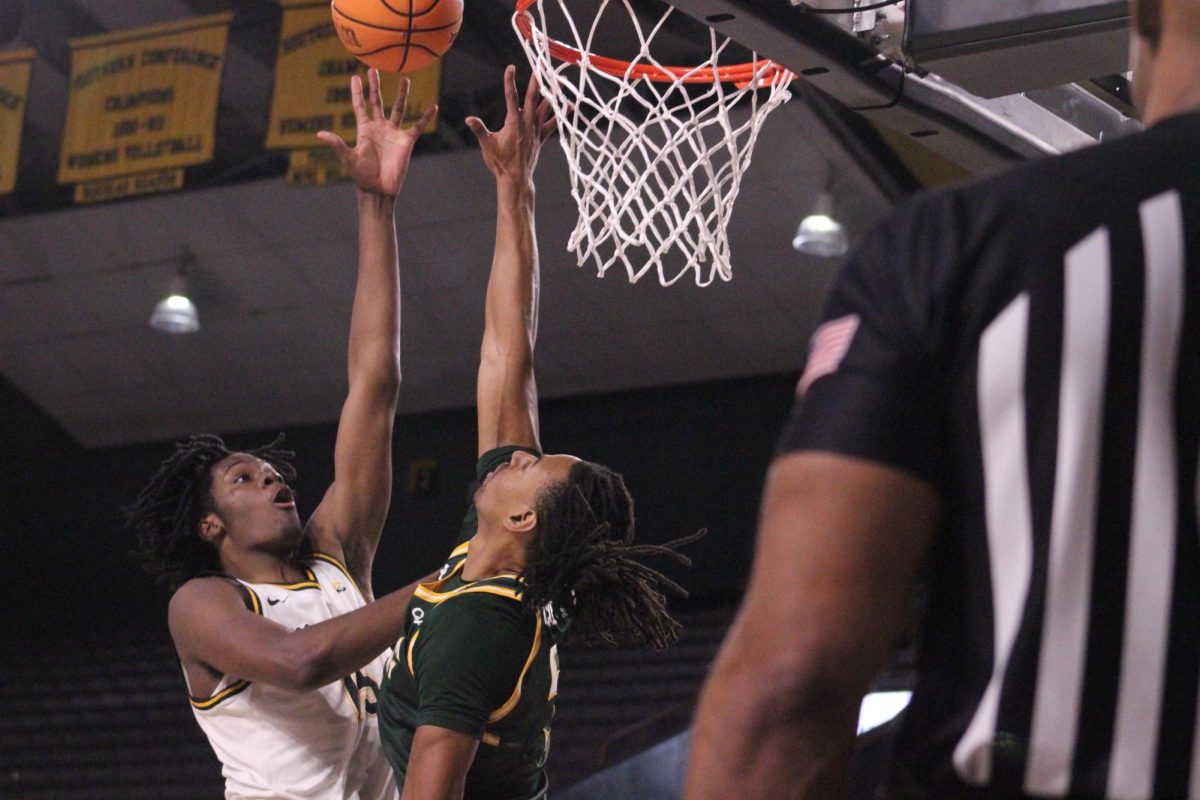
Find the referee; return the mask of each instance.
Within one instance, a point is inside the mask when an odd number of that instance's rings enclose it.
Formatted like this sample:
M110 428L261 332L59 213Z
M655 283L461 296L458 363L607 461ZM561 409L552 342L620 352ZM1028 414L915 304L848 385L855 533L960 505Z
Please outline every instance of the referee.
M838 797L844 792L860 700L901 631L915 574L927 569L930 597L919 648L919 682L893 742L882 794L888 798L1200 798L1200 540L1197 528L1200 444L1200 0L1134 1L1135 91L1148 131L1112 143L1021 167L1003 176L910 201L873 233L844 268L815 336L796 408L768 477L751 586L701 697L686 785L686 799Z

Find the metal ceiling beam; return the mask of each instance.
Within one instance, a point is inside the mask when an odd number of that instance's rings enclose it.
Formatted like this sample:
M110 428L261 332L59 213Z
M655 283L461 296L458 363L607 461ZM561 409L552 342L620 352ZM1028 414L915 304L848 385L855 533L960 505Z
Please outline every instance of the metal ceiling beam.
M809 84L877 124L920 140L924 146L973 173L989 172L1011 162L1065 150L1086 143L1088 137L1023 98L1005 98L1003 103L981 100L931 76L919 76L837 25L781 0L672 0L675 7L741 44L797 72Z

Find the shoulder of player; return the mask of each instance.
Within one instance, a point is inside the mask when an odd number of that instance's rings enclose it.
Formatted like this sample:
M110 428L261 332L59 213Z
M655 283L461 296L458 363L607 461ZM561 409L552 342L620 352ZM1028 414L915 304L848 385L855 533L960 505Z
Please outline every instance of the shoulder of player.
M242 593L238 582L233 579L216 574L194 577L186 581L176 589L170 600L169 608L186 608L196 603L203 602L220 601L224 599L239 597Z
M864 239L859 249L861 257L853 259L859 272L883 272L903 278L902 284L922 286L943 283L959 273L953 266L994 243L995 237L1029 229L1031 215L1038 214L1030 200L1032 193L1025 165L996 176L981 178L916 194L899 202Z
M932 235L960 234L964 229L980 222L987 213L1004 205L1005 193L997 191L996 177L971 180L950 186L923 191L898 202L878 229L896 236L907 236L923 240ZM1009 177L1007 173L999 178Z
M441 670L446 666L441 660L449 655L475 654L503 660L512 654L526 653L537 635L538 617L520 603L493 595L475 593L460 595L428 610L415 641L415 656L421 664L442 663Z
M1053 156L1022 162L994 175L985 175L948 188L928 193L914 203L953 203L972 212L993 208L1006 214L1023 212L1032 217L1076 214L1070 203L1070 197L1089 199L1094 195L1112 194L1116 182L1123 177L1139 182L1145 179L1145 168L1140 162L1151 156L1162 159L1157 147L1159 136L1153 129Z
M1109 180L1115 151L1128 148L1137 137L1126 137L1117 141L1079 149L1068 153L1016 163L1000 171L968 178L948 186L930 188L903 199L894 206L888 218L901 225L909 225L917 218L944 219L945 215L960 213L964 215L961 224L977 221L990 210L1010 212L1014 209L1027 208L1041 196L1059 201L1064 188L1075 187L1081 179Z
M352 572L356 570L361 560L353 550L345 545L343 538L333 527L333 499L336 491L336 483L328 487L322 500L304 524L304 534L315 554L319 554L337 562L339 566Z
M189 579L176 590L169 601L168 610L169 620L174 627L175 621L184 622L190 615L198 613L210 614L246 609L249 590L233 579L218 575L207 575Z
M536 615L523 604L517 591L511 587L488 584L475 586L449 596L437 603L431 614L431 622L439 627L445 625L465 630L503 626L522 631L536 624Z
M196 637L203 628L239 613L251 611L248 595L253 593L232 579L217 575L192 578L179 587L172 596L168 605L168 628L181 658L187 658Z
M345 578L357 583L357 579L353 575L350 567L340 553L333 553L322 550L313 550L312 552L298 559L297 563L306 568L319 580L321 574L323 573L335 578Z

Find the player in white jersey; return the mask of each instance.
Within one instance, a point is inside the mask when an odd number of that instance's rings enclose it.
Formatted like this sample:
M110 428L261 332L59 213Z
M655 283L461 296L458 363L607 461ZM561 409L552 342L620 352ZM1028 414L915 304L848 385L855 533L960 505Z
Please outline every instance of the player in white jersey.
M285 797L390 798L396 790L389 765L379 757L380 743L375 714L376 695L386 654L382 654L352 674L313 690L301 692L225 675L209 697L192 697L193 712L223 766L229 797L259 797L265 786ZM254 612L289 629L297 630L355 610L368 603L343 565L331 556L315 552L305 563L305 580L291 584L238 582Z
M338 153L356 185L359 217L359 260L348 353L349 390L339 422L334 454L334 481L307 522L302 525L288 481L294 476L290 454L275 443L251 452L231 452L218 437L203 435L181 444L125 512L147 568L175 592L169 607L170 628L197 718L223 765L227 798L379 800L396 797L396 788L380 748L373 693L382 675L382 655L401 630L413 587L373 600L370 570L391 496L391 437L399 386L399 281L393 213L415 142L437 111L432 107L410 130L400 128L409 85L406 79L390 112L384 110L377 71L370 71L368 99L358 78L351 79L358 138L353 150L330 132L318 135Z

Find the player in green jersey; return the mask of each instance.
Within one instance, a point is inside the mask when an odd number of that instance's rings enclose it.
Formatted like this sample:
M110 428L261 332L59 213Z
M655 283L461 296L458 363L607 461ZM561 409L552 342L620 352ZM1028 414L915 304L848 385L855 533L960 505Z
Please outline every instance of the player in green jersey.
M588 642L668 644L680 628L667 612L662 588L683 590L636 558L661 552L687 562L673 547L634 546L632 501L621 477L607 468L567 455L542 455L532 354L537 330L539 276L534 224L534 171L541 145L554 130L554 119L532 80L520 107L513 66L504 75L507 115L503 129L491 133L477 117L466 121L479 139L485 162L497 180L498 212L495 252L486 298L485 325L477 387L479 486L464 524L464 540L453 552L436 580L417 587L402 638L396 643L381 686L379 710L385 753L403 787L402 799L524 800L543 797L548 789L544 771L557 683L557 643L565 634Z

